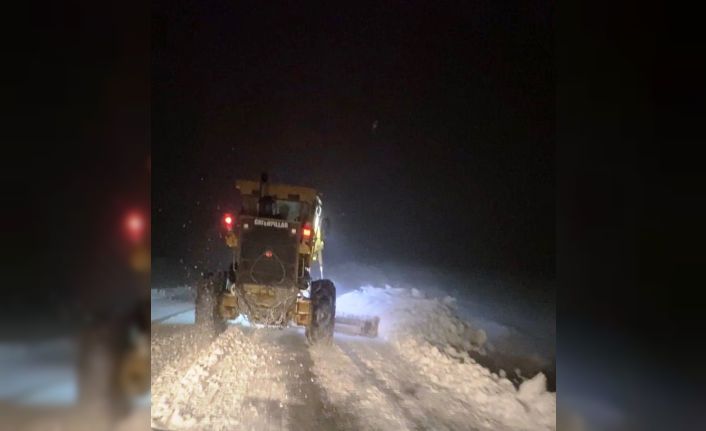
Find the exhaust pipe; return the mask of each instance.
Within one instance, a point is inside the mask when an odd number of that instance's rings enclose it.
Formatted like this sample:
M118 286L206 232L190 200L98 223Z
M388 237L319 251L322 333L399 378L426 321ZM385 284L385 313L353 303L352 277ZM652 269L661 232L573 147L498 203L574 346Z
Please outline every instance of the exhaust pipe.
M266 192L266 184L268 180L268 175L266 172L262 172L264 173L261 173L261 179L260 183L259 194L261 199L265 196Z

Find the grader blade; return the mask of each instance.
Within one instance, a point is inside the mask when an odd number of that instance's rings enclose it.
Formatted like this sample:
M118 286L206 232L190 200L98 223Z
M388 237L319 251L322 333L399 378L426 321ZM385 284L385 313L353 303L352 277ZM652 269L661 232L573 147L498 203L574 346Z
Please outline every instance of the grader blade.
M344 314L342 315L336 315L334 330L337 332L344 333L349 335L362 336L373 338L377 337L380 318L376 316L357 316Z

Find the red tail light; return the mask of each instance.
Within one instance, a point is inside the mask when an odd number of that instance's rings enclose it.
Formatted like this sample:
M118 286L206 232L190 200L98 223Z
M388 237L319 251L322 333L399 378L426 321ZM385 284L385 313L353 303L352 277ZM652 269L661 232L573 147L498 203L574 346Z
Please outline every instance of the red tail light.
M311 238L312 232L311 225L308 223L307 223L303 226L302 231L302 237L304 240L308 240Z
M125 221L125 228L130 239L134 241L142 241L146 227L145 224L145 220L142 214L136 211L127 214Z
M232 231L235 220L234 216L232 214L226 213L223 218L223 223L227 230Z

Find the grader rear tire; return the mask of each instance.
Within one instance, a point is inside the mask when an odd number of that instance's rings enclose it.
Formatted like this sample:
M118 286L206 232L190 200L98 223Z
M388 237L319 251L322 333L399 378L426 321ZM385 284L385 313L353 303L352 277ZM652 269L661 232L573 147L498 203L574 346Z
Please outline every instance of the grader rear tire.
M310 345L314 345L318 344L325 345L331 345L333 341L334 326L335 318L335 308L336 294L335 285L329 280L316 280L311 283L311 296L312 318L310 326L306 327L305 334Z
M195 305L195 324L210 334L216 336L225 331L228 322L220 316L218 303L220 295L226 283L227 275L224 271L214 274L208 274L197 287L197 293Z

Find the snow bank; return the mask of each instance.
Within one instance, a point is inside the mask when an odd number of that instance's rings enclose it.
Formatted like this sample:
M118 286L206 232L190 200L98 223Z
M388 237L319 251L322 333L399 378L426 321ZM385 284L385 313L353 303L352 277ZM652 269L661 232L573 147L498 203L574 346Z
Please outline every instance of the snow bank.
M195 429L234 429L241 425L231 413L234 408L245 409L243 400L247 397L249 379L257 372L259 363L267 354L265 347L253 342L251 338L243 336L241 332L231 327L227 332L217 339L200 354L194 358L187 354L173 365L165 367L152 381L152 404L151 413L153 426L174 430Z
M447 393L446 397L453 400L459 400L473 410L478 421L475 425L478 429L499 430L556 430L556 394L547 392L544 376L540 374L525 382L516 390L509 380L492 373L472 360L461 362L427 343L421 343L415 340L407 340L396 345L400 355L406 362L405 366L428 379L437 391Z
M457 316L455 302L452 297L430 298L418 290L388 287L376 288L367 286L337 298L337 312L373 314L380 317L380 336L390 342L401 360L393 365L383 358L376 360L363 360L370 369L379 370L388 385L393 385L395 381L421 381L420 387L433 387L434 396L429 396L429 403L441 401L448 406L457 405L460 412L464 407L471 411L475 428L493 430L556 430L556 394L546 391L546 377L541 373L522 383L517 390L505 376L499 376L480 365L469 356L468 351L482 351L487 336L483 330L473 328ZM444 405L439 405L434 412L444 412ZM406 392L400 389L399 396L404 397ZM409 376L399 376L403 369Z
M195 318L193 309L196 295L195 289L189 286L179 286L168 288L153 288L151 291L151 318L153 322L158 321L167 324L193 324Z
M158 300L193 300L195 297L195 290L190 286L177 286L179 287L159 288L151 288L151 298L153 301Z
M191 348L190 337L166 337L153 344L153 361L169 361L171 354L162 350L171 350L173 343L182 344L170 362L153 375L151 416L153 427L175 431L191 430L228 431L243 429L304 429L289 423L292 409L296 409L302 401L292 394L294 382L299 388L305 384L301 354L290 350L286 346L262 339L273 334L282 333L269 330L256 331L246 335L239 327L231 326L211 343ZM203 342L205 337L194 334L194 339Z
M70 405L75 402L76 392L75 384L74 365L76 344L74 338L66 337L37 342L23 342L0 344L0 400L10 400L14 403L25 405Z
M379 335L390 342L411 338L426 342L449 351L481 351L487 339L485 331L475 329L457 317L454 298L448 296L441 298L427 298L425 294L417 289L395 288L388 286L381 288L365 286L355 291L347 293L337 298L336 307L337 313L374 315L380 317Z

